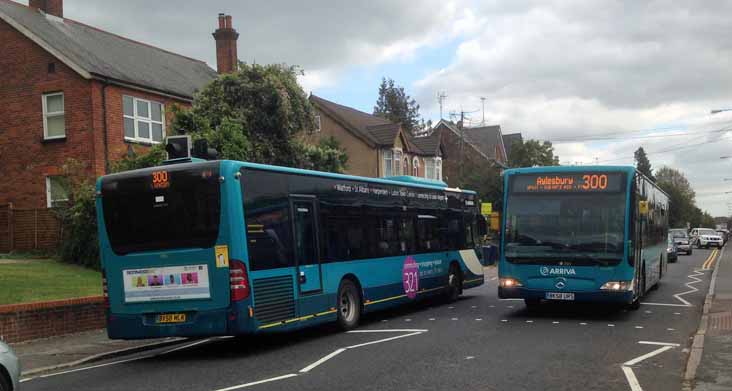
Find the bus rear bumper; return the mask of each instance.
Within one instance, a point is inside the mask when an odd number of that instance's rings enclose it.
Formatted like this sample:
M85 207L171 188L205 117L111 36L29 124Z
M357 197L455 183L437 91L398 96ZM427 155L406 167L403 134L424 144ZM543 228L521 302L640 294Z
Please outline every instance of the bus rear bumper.
M219 335L225 335L229 334L227 319L228 310L222 309L186 313L186 321L181 323L157 323L157 314L122 314L110 313L107 317L107 331L110 339L142 339L172 337L193 337Z
M623 304L630 304L633 300L633 293L629 291L625 292L619 292L601 291L572 292L565 293L574 293L574 302L599 302ZM518 299L541 300L545 300L547 291L543 290L536 290L524 288L510 288L498 287L498 295L500 299Z

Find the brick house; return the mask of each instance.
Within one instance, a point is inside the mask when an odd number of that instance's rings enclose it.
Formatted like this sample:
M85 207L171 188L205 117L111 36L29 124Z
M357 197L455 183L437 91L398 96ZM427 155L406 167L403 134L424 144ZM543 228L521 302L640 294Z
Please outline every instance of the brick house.
M444 179L450 186L457 186L461 172L467 167L482 167L486 166L503 168L507 167L507 154L504 146L502 132L499 125L474 128L465 128L461 130L458 125L449 121L441 120L433 128L432 133L439 135L441 144L444 154Z
M507 134L503 135L503 143L505 148L507 159L510 159L511 155L511 150L514 143L523 143L523 138L521 133L513 133L511 134Z
M315 110L316 118L316 128L314 132L303 135L307 143L318 143L322 138L332 137L336 139L349 157L346 173L359 176L378 177L409 175L441 180L441 147L438 139L430 138L416 139L407 134L400 125L377 116L335 103L311 94L309 99Z
M9 0L0 0L0 97L0 155L3 179L0 183L0 205L9 204L16 208L46 208L66 198L60 168L70 157L82 162L88 175L93 178L108 172L110 163L133 151L145 150L151 145L162 142L168 130L173 105L189 107L195 92L214 79L218 74L204 62L135 41L65 18L63 14L63 0L31 0L28 7ZM238 35L232 27L230 16L219 14L219 27L213 34L216 42L218 72L231 72L236 63L236 42Z

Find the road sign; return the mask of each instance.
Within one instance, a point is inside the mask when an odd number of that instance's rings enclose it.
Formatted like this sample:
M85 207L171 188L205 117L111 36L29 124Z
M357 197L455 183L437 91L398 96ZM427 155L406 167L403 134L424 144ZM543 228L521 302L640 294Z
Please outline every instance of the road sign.
M649 211L649 208L648 201L639 201L639 213L642 215L647 215Z
M492 214L492 203L481 203L481 214L487 216Z

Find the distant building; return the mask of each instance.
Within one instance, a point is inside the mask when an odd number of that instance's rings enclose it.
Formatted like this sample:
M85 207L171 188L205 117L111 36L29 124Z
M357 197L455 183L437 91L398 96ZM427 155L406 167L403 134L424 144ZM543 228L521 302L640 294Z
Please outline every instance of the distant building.
M0 0L0 120L0 155L3 177L0 183L0 205L11 203L17 208L45 208L66 198L60 168L70 157L86 164L86 173L92 178L106 173L111 162L119 159L132 150L147 148L162 141L168 132L172 105L190 106L195 92L214 79L218 74L204 62L129 39L64 17L63 0L31 0L28 7L9 0ZM219 14L219 28L214 33L217 53L218 71L224 73L232 71L237 63L236 50L237 33L232 26L231 17Z
M439 141L429 137L416 139L411 137L400 125L383 118L370 114L312 95L308 98L316 111L316 129L312 132L302 135L307 143L315 144L325 138L332 137L336 139L349 157L346 173L354 175L373 177L381 177L405 175L413 175L435 179L441 179L441 151Z
M510 134L503 135L503 141L504 147L506 152L507 160L511 159L511 150L514 143L523 143L523 138L521 133L514 133Z
M507 167L507 158L500 126L488 126L477 128L461 128L456 124L449 121L441 120L433 127L433 132L440 135L442 149L444 153L444 179L450 186L458 186L460 174L465 167L496 167L503 168Z

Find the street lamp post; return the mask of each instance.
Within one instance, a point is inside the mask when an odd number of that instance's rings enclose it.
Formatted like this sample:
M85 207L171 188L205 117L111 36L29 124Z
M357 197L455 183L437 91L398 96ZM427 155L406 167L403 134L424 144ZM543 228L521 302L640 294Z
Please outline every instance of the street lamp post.
M719 113L728 111L732 111L732 108L728 108L726 109L714 109L710 111L710 115L718 114Z

